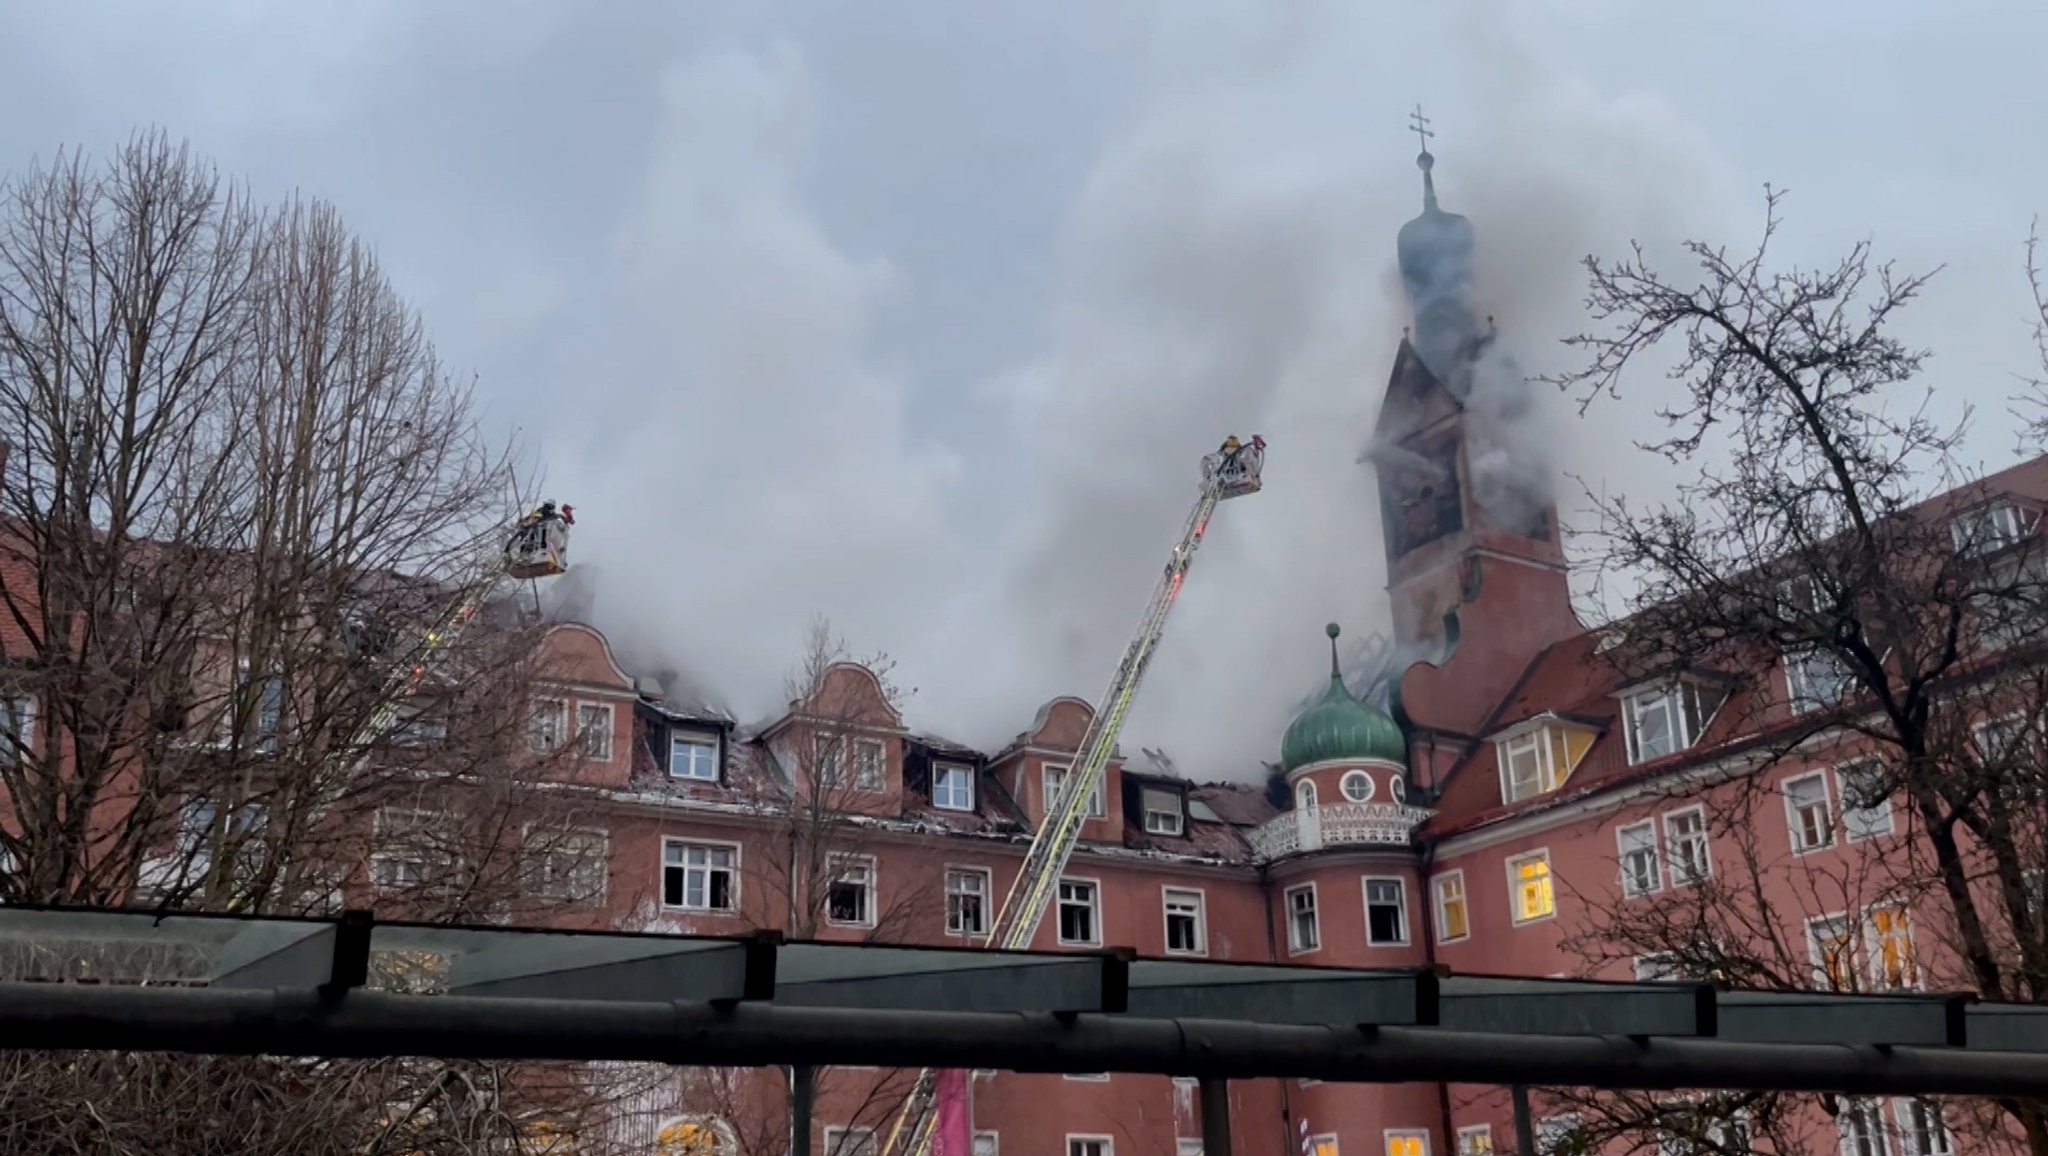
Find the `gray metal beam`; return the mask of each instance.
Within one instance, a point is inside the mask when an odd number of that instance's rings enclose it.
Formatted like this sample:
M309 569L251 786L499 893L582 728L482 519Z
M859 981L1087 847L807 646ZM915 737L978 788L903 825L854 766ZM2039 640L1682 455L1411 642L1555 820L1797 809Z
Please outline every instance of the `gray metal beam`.
M2048 1099L2048 1056L1914 1047L1743 1044L1717 1040L1514 1036L1389 1027L1368 1030L1118 1016L1074 1016L841 1010L730 1004L484 999L355 991L335 1001L287 992L0 983L0 1049L155 1051L198 1054L632 1061L714 1066L831 1065L950 1068L994 1067L1029 1072L1134 1072L1225 1079L1280 1077L1375 1083L1440 1082L1666 1090L1709 1088L1899 1096L2008 1096Z
M1758 1044L1837 1044L1932 1047L1960 1047L1966 1042L1965 1012L1967 997L1940 995L1841 996L1822 993L1721 992L1718 999L1719 1037L1726 1040Z
M1965 1013L1967 1046L1975 1050L2041 1053L2048 1052L2048 1006L2026 1005L1975 1005L1967 1008Z
M1437 1023L1439 980L1432 971L1375 972L1233 964L1136 961L1130 965L1129 1013L1166 1018L1241 1019L1280 1024L1308 1024L1347 1027L1364 1025L1427 1026Z
M952 1012L1095 1013L1124 1011L1128 964L1115 956L1010 953L986 950L954 950L798 943L780 948L773 999L778 1006L816 1008L893 1009Z
M324 924L252 922L221 947L216 972L209 986L232 989L313 988L332 982L335 948L339 937L339 925Z
M1717 1012L1714 989L1704 984L1606 983L1559 980L1450 976L1441 981L1439 1025L1448 1030L1518 1034L1710 1037L1716 1034Z

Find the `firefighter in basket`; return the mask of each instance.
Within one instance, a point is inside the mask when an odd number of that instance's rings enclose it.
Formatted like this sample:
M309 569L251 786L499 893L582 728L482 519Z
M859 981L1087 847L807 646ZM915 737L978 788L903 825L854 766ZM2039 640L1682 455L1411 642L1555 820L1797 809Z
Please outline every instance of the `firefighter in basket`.
M535 509L520 519L506 548L505 555L508 576L517 579L528 579L558 575L567 570L568 528L574 524L573 507L565 504L558 507L553 501L544 501Z
M1256 492L1261 486L1261 473L1265 443L1262 436L1254 434L1249 443L1243 443L1233 434L1225 439L1218 451L1207 456L1203 462L1205 478L1217 484L1228 496Z

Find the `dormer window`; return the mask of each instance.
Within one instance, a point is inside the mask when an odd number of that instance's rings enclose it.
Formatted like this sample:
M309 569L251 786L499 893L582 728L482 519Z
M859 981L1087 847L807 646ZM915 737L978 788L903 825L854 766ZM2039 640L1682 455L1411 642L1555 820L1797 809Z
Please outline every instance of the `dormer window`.
M1141 789L1141 798L1146 832L1153 835L1180 836L1184 829L1184 818L1179 794L1169 789L1148 786Z
M1993 553L2017 542L2031 532L2034 516L2009 500L1997 500L1958 514L1950 523L1953 544L1959 553L1977 555Z
M1557 790L1568 778L1579 760L1590 747L1596 732L1587 727L1544 716L1509 730L1494 738L1500 772L1503 802L1510 804ZM1395 801L1405 801L1405 794L1398 794Z
M1043 788L1047 811L1051 811L1057 806L1061 796L1061 791L1070 768L1064 765L1048 764L1043 769ZM1085 817L1098 819L1107 817L1101 783L1099 779L1091 788L1083 813Z
M714 736L699 733L676 732L672 734L669 761L669 773L671 777L691 781L718 782L718 742Z
M975 808L974 776L970 767L954 764L936 764L933 769L932 784L932 800L935 807L951 811L972 812Z
M1812 649L1785 656L1784 663L1789 701L1794 713L1804 713L1836 706L1855 688L1854 675L1844 660L1831 650Z
M1679 681L1639 690L1624 696L1622 711L1631 765L1649 762L1689 748L1698 740L1712 708L1718 705L1718 697L1709 698L1714 692L1691 680Z

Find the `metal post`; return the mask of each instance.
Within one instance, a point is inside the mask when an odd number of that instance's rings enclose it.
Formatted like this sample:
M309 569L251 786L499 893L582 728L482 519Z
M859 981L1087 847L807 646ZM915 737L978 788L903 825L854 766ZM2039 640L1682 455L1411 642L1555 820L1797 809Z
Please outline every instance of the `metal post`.
M1517 1084L1512 1087L1514 1122L1518 1153L1522 1156L1537 1156L1528 1089L1526 1085Z
M1202 1133L1203 1137L1203 1156L1231 1156L1231 1131L1228 1080L1220 1078L1203 1078L1199 1082Z
M795 1065L790 1068L791 1094L791 1136L789 1150L791 1156L812 1156L812 1116L815 1097L815 1085L816 1069L809 1065Z

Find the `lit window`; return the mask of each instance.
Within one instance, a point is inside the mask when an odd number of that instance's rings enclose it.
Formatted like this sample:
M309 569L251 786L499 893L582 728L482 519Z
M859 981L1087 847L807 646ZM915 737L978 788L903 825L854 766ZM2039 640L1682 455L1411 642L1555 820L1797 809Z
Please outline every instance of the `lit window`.
M1404 944L1408 942L1405 913L1405 895L1402 881L1397 878L1366 878L1364 882L1364 889L1368 943L1375 946Z
M1179 836L1183 829L1183 819L1180 795L1172 790L1147 786L1140 791L1146 833L1157 835Z
M1206 950L1204 896L1201 891L1170 889L1163 890L1167 952L1175 954L1203 954Z
M1314 884L1289 889L1285 893L1285 901L1288 914L1289 944L1292 953L1299 954L1317 951L1320 945L1319 926Z
M1873 758L1844 765L1836 771L1842 807L1841 825L1846 838L1853 842L1890 834L1894 828L1894 818L1882 764Z
M1795 713L1803 713L1835 706L1844 700L1855 688L1855 676L1843 659L1832 651L1815 649L1787 655L1784 660L1790 706Z
M1490 1125L1477 1125L1459 1129L1457 1133L1457 1144L1458 1156L1493 1156L1493 1139Z
M831 877L828 882L825 902L827 923L840 926L874 927L876 902L874 860L865 856L834 856L831 861Z
M736 907L738 848L730 845L693 843L672 840L664 842L663 885L663 904L667 907L688 910L731 912Z
M609 760L612 753L612 731L613 709L610 704L595 704L579 703L577 707L577 736L578 753L581 757L594 760Z
M654 1151L655 1156L735 1156L735 1146L729 1125L719 1119L698 1117L673 1120L663 1126L656 1135ZM555 1145L566 1152L567 1144Z
M713 782L718 780L718 742L709 736L689 734L676 734L672 736L668 773L674 778Z
M1812 919L1807 922L1809 942L1815 973L1816 985L1822 989L1840 992L1854 992L1859 990L1854 948L1855 930L1852 920L1847 915Z
M941 809L965 812L972 812L975 808L974 774L971 768L959 765L939 764L934 768L932 795L934 805Z
M1339 1149L1338 1138L1334 1135L1325 1134L1313 1137L1309 1145L1308 1156L1339 1156Z
M1427 1134L1419 1131L1388 1131L1385 1135L1385 1148L1386 1156L1428 1156Z
M1438 939L1442 944L1464 940L1470 932L1464 879L1461 870L1436 877L1433 883L1436 907Z
M1917 986L1917 966L1913 949L1909 911L1903 907L1881 907L1869 911L1869 931L1871 942L1873 981L1880 990L1909 990Z
M991 882L989 872L976 869L956 868L947 870L945 877L947 934L957 936L982 936L988 933L988 900Z
M1376 790L1371 776L1362 770L1353 770L1346 773L1340 781L1340 790L1347 800L1354 803L1365 803L1371 800Z
M1632 898L1661 891L1662 881L1655 824L1646 821L1620 828L1617 833L1624 894Z
M561 749L567 725L567 703L557 699L542 699L536 701L530 729L530 746L536 753L552 753Z
M1099 897L1096 883L1082 881L1063 880L1058 883L1058 941L1070 945L1096 945L1099 941L1097 906Z
M1834 832L1825 776L1819 772L1785 780L1782 787L1788 819L1791 847L1795 852L1804 853L1828 847L1834 843Z
M1048 812L1056 811L1060 798L1060 792L1065 783L1070 768L1063 765L1047 764L1043 770L1044 795ZM1100 779L1091 788L1083 814L1091 818L1106 818L1106 810L1101 789Z
M1688 748L1699 739L1708 712L1702 700L1703 689L1695 682L1681 681L1671 685L1643 690L1627 696L1622 705L1630 764L1646 763Z
M1900 1125L1902 1156L1953 1156L1954 1146L1938 1105L1925 1099L1904 1099L1896 1102L1896 1112Z
M1663 818L1665 839L1670 865L1671 882L1674 887L1691 886L1711 876L1711 863L1704 808L1696 806L1667 814Z
M1547 852L1538 852L1508 860L1508 869L1512 890L1513 922L1519 924L1549 917L1555 913L1555 907L1552 874Z
M1840 1110L1837 1119L1841 1156L1889 1156L1886 1131L1877 1101L1868 1099L1846 1099L1840 1102Z

